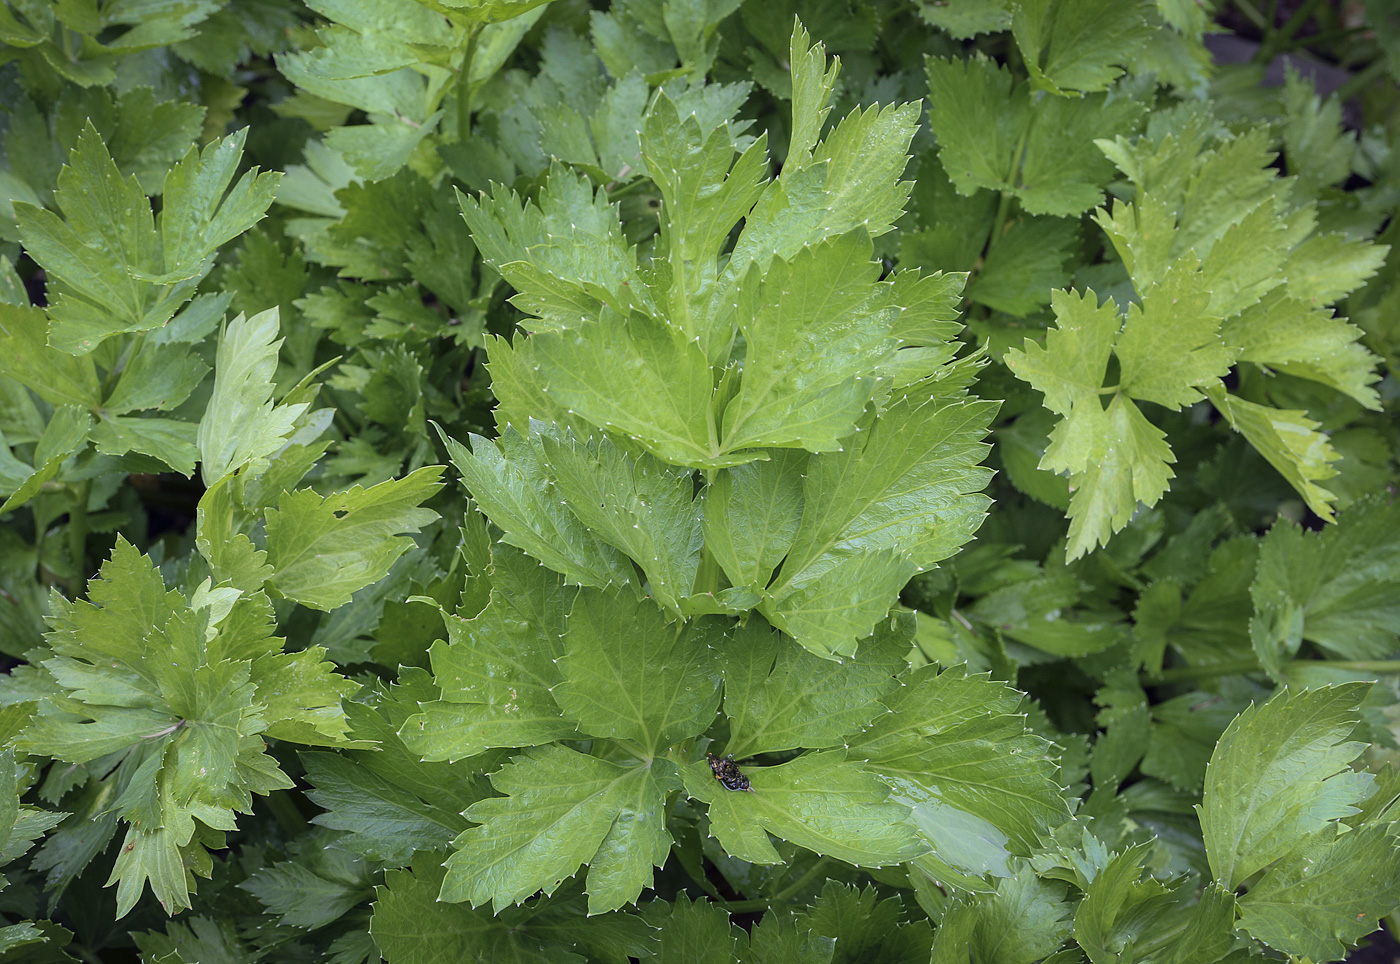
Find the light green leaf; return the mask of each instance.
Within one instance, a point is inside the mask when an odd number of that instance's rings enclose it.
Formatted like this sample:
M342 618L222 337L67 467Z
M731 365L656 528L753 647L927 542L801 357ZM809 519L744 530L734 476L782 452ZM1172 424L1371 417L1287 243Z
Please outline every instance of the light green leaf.
M470 450L453 439L443 437L450 457L460 472L467 491L496 526L504 530L503 541L525 551L572 582L600 588L635 583L635 576L625 556L591 531L554 495L552 477L536 434L524 438L515 428L507 428L496 442L472 434Z
M1073 91L1087 92L1105 90L1123 71L1119 65L1132 63L1137 52L1153 35L1145 17L1149 8L1145 3L1114 0L1021 0L1015 7L1012 23L1012 32L1033 80L1039 88L1070 97Z
M279 310L275 307L245 319L242 313L227 326L219 343L213 392L199 427L197 442L203 464L202 474L207 486L250 464L249 474L259 475L268 458L286 442L298 418L309 406L305 403L276 406L272 400L273 380L282 339L277 339Z
M803 480L808 457L806 451L789 449L774 451L770 459L752 462L717 472L714 479L703 491L704 546L715 558L732 584L758 591L768 584L778 564L790 549L800 523L803 509Z
M1262 542L1258 567L1250 591L1255 611L1252 636L1266 666L1278 667L1280 661L1296 654L1299 643L1306 640L1345 660L1381 660L1392 654L1400 627L1400 508L1383 498L1373 497L1356 502L1342 513L1337 524L1313 533L1285 521L1277 521Z
M590 530L631 557L647 574L649 594L673 613L678 611L679 599L689 594L694 585L703 541L699 502L695 500L692 471L669 466L644 453L634 457L623 452L607 437L585 443L570 435L542 432L538 436L541 454L556 488L576 518Z
M23 479L10 496L0 506L0 514L22 505L39 493L43 484L57 477L65 461L85 449L93 424L91 416L84 409L74 405L64 405L56 409L35 447L34 456L35 466L27 477ZM17 463L17 469L29 468L22 463Z
M1334 513L1331 505L1336 499L1336 495L1316 483L1338 474L1330 464L1340 458L1316 423L1302 411L1274 409L1228 394L1221 388L1209 388L1205 391L1213 405L1288 482L1303 498L1309 508L1325 521L1333 521Z
M1233 721L1222 736L1208 766L1203 801L1198 810L1207 853L1216 882L1230 889L1323 831L1327 825L1356 812L1356 804L1369 793L1371 775L1352 771L1348 766L1365 745L1348 741L1358 721L1357 710L1371 683L1350 683L1297 692L1285 689L1261 706L1250 706Z
M536 202L523 203L517 195L498 187L493 196L476 199L459 194L458 201L483 259L498 270L517 291L512 303L545 322L532 325L532 330L574 328L587 318L596 318L604 303L624 315L633 304L644 308L647 290L637 271L636 256L622 236L618 213L602 189L595 193L588 180L559 165L553 166Z
M1336 823L1313 837L1266 872L1259 882L1239 899L1239 928L1272 948L1299 958L1321 961L1339 959L1375 929L1384 916L1394 911L1400 889L1400 858L1390 826L1376 822L1344 833Z
M448 858L442 900L465 901L477 906L489 900L497 911L540 890L550 894L587 862L590 913L602 913L632 902L652 879L651 867L663 864L672 841L665 827L663 805L667 791L679 788L673 765L661 760L646 766L624 767L557 745L528 750L492 776L494 787L507 796L490 798L471 806L465 816L480 825L466 831L455 841L456 852Z
M818 748L835 746L885 711L878 700L895 687L894 674L903 669L907 643L899 635L888 634L863 644L857 657L834 670L829 662L811 653L753 619L723 645L724 709L731 725L725 752L741 759L761 753L807 747Z
M868 235L856 232L802 249L789 261L774 259L762 277L754 267L738 286L738 316L746 347L738 394L725 406L721 427L721 448L731 452L759 446L801 447L814 452L835 451L850 434L877 385L869 373L891 357L896 346L890 329L897 311L881 297L887 290L877 284L881 267L872 259L873 247Z
M249 593L258 591L274 573L267 561L267 553L257 548L247 534L235 530L235 507L231 489L232 480L227 476L204 491L196 511L196 545L218 581Z
M682 117L677 104L662 90L649 110L640 139L641 154L662 197L662 236L669 258L671 273L668 307L673 324L701 339L701 349L713 361L729 348L719 340L729 338L730 331L698 327L719 270L719 253L731 230L751 209L761 193L767 166L767 139L760 137L735 161L734 129L728 124L706 131L695 114Z
M711 402L714 375L699 345L671 327L637 312L624 317L605 308L596 319L565 332L541 332L532 338L533 351L543 380L554 401L609 432L625 434L665 461L700 468L718 467L753 460L759 453L726 454L717 444Z
M134 451L157 458L182 475L191 476L200 455L196 444L197 426L190 422L154 417L104 416L95 425L91 434L94 446L102 454L115 456Z
M1005 356L1006 364L1018 378L1028 382L1045 395L1045 407L1060 415L1069 416L1076 403L1097 395L1101 387L1121 323L1116 306L1111 299L1099 305L1092 290L1078 297L1071 291L1054 291L1051 298L1056 316L1056 326L1047 332L1044 348L1027 338L1023 349L1010 349Z
M1115 395L1105 412L1096 398L1090 397L1077 404L1070 417L1057 425L1040 467L1055 472L1070 472L1070 527L1065 555L1070 561L1108 542L1110 536L1128 524L1140 504L1151 507L1167 490L1174 473L1169 465L1177 460L1165 440L1165 433L1146 419L1137 406L1123 395Z
M668 625L664 613L653 602L627 594L619 595L586 589L578 594L568 615L565 637L567 652L558 666L564 680L552 691L559 707L589 735L630 741L652 756L660 754L666 747L699 734L711 724L719 704L721 673L715 650L725 638L725 622L705 617Z
M876 867L903 862L927 850L908 822L908 808L888 800L889 792L877 778L845 760L844 750L805 754L779 766L742 768L752 785L752 792L731 791L718 783L704 761L685 767L681 772L687 794L708 804L712 832L728 854L754 863L771 864L783 862L767 836L772 835L805 848L859 866Z
M862 428L841 451L811 457L804 482L805 509L790 551L761 609L770 620L820 656L851 655L856 640L866 635L909 576L947 558L972 537L989 503L980 491L991 476L979 463L987 449L982 439L997 403L917 398L918 383L890 405L873 426Z
M498 547L493 554L493 584L489 604L474 619L443 613L449 640L434 643L430 651L435 681L441 691L441 702L419 702L420 713L407 721L401 734L408 745L426 760L455 760L476 755L491 747L519 747L537 745L576 735L575 723L564 718L551 693L562 679L557 663L564 654L565 617L577 596L577 589L566 588L561 577L511 549Z
M441 466L426 466L401 479L382 483L367 490L358 485L324 498L308 488L282 494L275 509L266 510L267 557L275 572L270 584L282 594L312 608L329 611L348 602L355 591L385 576L393 562L413 545L411 537L402 533L414 533L438 518L437 512L419 507L440 488Z
M956 844L956 835L980 821L979 833L1005 834L1020 848L1034 848L1039 837L1068 818L1068 810L1056 778L1057 767L1049 757L1050 744L1027 730L1019 711L1021 696L1005 684L952 669L939 674L935 667L924 667L905 677L903 686L883 699L890 709L850 743L849 758L861 761L892 788L892 798L912 808L914 823L939 856Z
M101 393L94 365L90 358L81 356L75 357L48 345L49 323L44 312L40 309L0 302L0 375L10 378L31 389L45 401L53 405L78 405L91 408L99 404Z
M1211 312L1212 292L1195 268L1193 257L1185 257L1172 266L1159 281L1143 292L1140 304L1130 304L1114 350L1121 365L1120 387L1129 397L1156 403L1175 410L1202 399L1198 386L1215 384L1231 369L1233 353L1222 340L1219 332L1220 318Z
M1361 331L1326 308L1287 296L1291 286L1280 286L1225 324L1223 334L1226 342L1237 349L1239 359L1331 386L1370 409L1379 410L1380 401L1373 384L1381 378L1375 369L1377 358L1360 343Z

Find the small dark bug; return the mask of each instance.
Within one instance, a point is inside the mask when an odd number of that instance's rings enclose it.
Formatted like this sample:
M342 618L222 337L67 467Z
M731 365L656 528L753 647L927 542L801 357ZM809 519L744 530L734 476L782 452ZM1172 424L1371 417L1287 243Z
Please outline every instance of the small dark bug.
M728 790L753 792L748 778L743 775L735 764L733 756L728 755L721 759L711 753L707 753L707 760L716 779Z

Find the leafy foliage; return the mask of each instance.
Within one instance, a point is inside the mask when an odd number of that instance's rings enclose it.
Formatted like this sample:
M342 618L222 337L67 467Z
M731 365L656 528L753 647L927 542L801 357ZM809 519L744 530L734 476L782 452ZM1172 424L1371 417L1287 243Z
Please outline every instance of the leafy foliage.
M0 4L0 734L0 955L4 960L726 962L1208 963L1342 958L1400 908L1396 771L1400 573L1396 402L1399 33L1383 3L1262 12L1251 4L1084 0L542 2L538 0L319 0L304 7L250 0L90 5L13 0ZM1352 72L1335 94L1288 67L1280 87L1260 82L1274 55L1302 51ZM1217 63L1203 37L1225 29L1261 44L1251 64Z

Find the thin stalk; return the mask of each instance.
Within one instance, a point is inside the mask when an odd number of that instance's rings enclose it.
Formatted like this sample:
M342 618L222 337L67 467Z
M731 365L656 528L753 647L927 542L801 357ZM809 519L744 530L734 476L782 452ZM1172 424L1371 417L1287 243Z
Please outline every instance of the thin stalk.
M1344 103L1359 94L1364 89L1386 74L1387 65L1384 59L1377 58L1357 73L1333 92L1340 102Z
M1255 26L1263 31L1267 31L1272 22L1263 14L1248 0L1234 0L1235 7Z
M1036 114L1032 112L1018 140L1005 180L1009 186L1017 183L1030 130L1034 123ZM995 247L1006 229L1010 211L1010 205L1013 197L1009 189L1001 192L994 228L988 244L988 251Z
M479 28L474 25L469 30L463 62L460 68L457 93L458 131L458 142L465 142L470 138L473 101L471 87L471 70L476 50Z
M1295 35L1307 22L1322 3L1322 0L1304 0L1304 2L1285 24L1275 30L1268 33L1255 56L1255 62L1266 64L1286 48Z
M1263 669L1256 660L1243 659L1207 665L1176 667L1153 674L1145 674L1144 681L1151 685L1185 682L1226 676L1262 673ZM1386 674L1400 673L1400 660L1356 661L1330 660L1294 660L1296 664L1312 665L1364 673Z
M266 806L281 827L291 835L295 837L305 832L308 826L306 818L291 800L283 792L273 792L265 798Z
M86 582L86 541L89 530L88 505L92 488L92 480L87 480L78 484L73 495L73 502L69 515L68 537L72 575L68 581L69 595L71 599L77 599Z
M772 897L772 901L781 902L786 901L797 894L808 884L820 874L831 859L823 854L806 873Z

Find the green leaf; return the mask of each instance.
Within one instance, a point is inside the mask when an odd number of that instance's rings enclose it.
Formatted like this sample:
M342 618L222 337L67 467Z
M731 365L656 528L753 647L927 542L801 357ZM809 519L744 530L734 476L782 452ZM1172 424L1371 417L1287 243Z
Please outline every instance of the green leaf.
M901 687L883 699L890 709L850 743L849 755L890 785L893 799L913 809L913 822L938 855L957 863L959 854L979 849L958 837L972 831L974 838L1011 840L1019 848L1033 847L1041 835L1066 820L1068 812L1046 741L1026 730L1020 710L1020 695L1003 684L956 669L938 673L935 667L924 667L906 676ZM974 874L990 868L972 867Z
M590 530L631 557L646 573L651 596L673 613L678 611L679 599L690 593L695 581L702 543L700 505L695 499L691 471L671 467L644 453L634 458L620 450L610 438L590 439L586 444L571 436L541 432L538 437L542 457L556 488L576 518Z
M1051 97L1033 101L1029 84L1014 84L1010 71L981 57L959 61L930 58L927 63L931 97L930 126L938 138L941 164L960 194L969 195L982 188L1014 194L1028 213L1074 218L1101 201L1112 167L1094 145L1095 139L1111 138L1134 128L1143 108L1134 99L1114 94L1094 94L1072 99Z
M170 419L147 417L103 416L97 423L91 433L95 448L103 454L116 456L135 451L157 458L182 475L191 476L200 454L196 445L197 427L192 423Z
M752 792L730 791L718 783L704 761L681 769L687 794L708 804L712 833L729 855L755 863L770 864L783 862L768 838L769 834L816 852L860 866L883 866L907 860L927 850L908 823L908 808L889 800L889 792L877 778L845 760L845 750L804 754L779 766L742 768L752 785Z
M680 788L673 765L657 760L650 766L625 767L557 745L527 750L491 777L496 789L507 796L487 799L468 808L466 818L481 825L465 831L455 842L456 851L446 862L448 873L442 889L442 900L470 902L474 907L490 900L498 911L542 889L548 896L587 862L590 913L602 913L635 901L642 888L651 884L653 866L662 866L670 849L671 837L665 826L663 805L667 791Z
M956 39L967 39L980 34L999 32L1010 27L1013 7L1010 0L917 0L918 13L925 21L946 32Z
M484 610L472 619L444 613L449 640L433 644L430 652L436 684L441 688L441 702L420 702L421 714L410 719L402 734L413 750L429 760L455 760L478 754L489 748L539 745L576 735L576 724L563 717L552 693L562 679L557 663L564 654L565 617L578 593L565 587L560 577L518 553L497 547L492 556L494 565L490 600Z
M1268 870L1260 881L1239 899L1239 928L1266 945L1294 956L1316 960L1335 959L1360 942L1394 906L1400 889L1400 860L1389 825L1373 824L1346 832L1334 824Z
M743 935L731 922L729 913L717 904L706 900L693 900L682 891L673 901L652 905L655 911L650 918L660 929L659 959L667 964L733 964Z
M821 657L848 655L893 602L894 596L912 574L931 567L971 539L989 503L980 492L990 473L978 464L987 449L982 439L997 403L916 398L917 384L889 406L872 427L864 428L840 451L811 457L803 486L805 506L792 548L760 609L771 622Z
M1037 879L1026 867L1015 875L998 880L995 893L961 896L949 906L934 935L932 963L953 964L962 960L970 950L976 960L1009 964L1028 964L1049 957L1069 935L1071 906L1065 898L1064 884Z
M413 545L411 537L402 533L416 532L438 518L437 512L419 507L440 488L441 466L426 466L399 480L388 481L364 490L360 485L324 498L308 488L282 494L276 509L266 510L267 557L275 572L270 584L281 594L313 608L329 611L350 601L353 592L385 576L393 562Z
M610 964L624 964L630 958L649 958L656 950L656 937L643 920L635 915L611 914L586 917L583 902L575 898L534 902L526 908L508 907L493 915L439 899L447 872L440 865L440 855L424 852L415 858L412 869L388 871L384 884L378 887L369 929L376 946L390 960L404 964L431 964L455 960L510 961L519 964L583 964L592 958Z
M1078 225L1071 220L1046 217L1025 217L1012 222L989 250L982 266L968 286L967 295L969 300L1018 317L1032 314L1048 304L1052 290L1066 286L1070 278L1066 265L1079 241Z
M1227 727L1209 763L1199 817L1211 869L1217 882L1230 889L1291 852L1334 822L1355 812L1355 805L1368 794L1371 775L1350 770L1348 765L1365 745L1348 741L1357 723L1357 709L1371 684L1351 683L1297 692L1285 689L1261 706L1250 706Z
M1090 883L1075 913L1074 938L1093 964L1115 964L1131 957L1133 946L1149 941L1170 924L1165 918L1172 909L1172 895L1167 885L1150 877L1141 880L1143 863L1149 855L1150 845L1140 844L1115 855Z
M68 405L95 407L102 398L94 364L89 357L75 357L48 345L49 323L43 310L7 303L0 303L0 375L10 378L31 389L45 401L55 406Z
M504 530L503 541L527 552L574 583L601 588L631 584L636 578L625 556L587 528L559 498L552 497L553 479L536 433L526 437L509 427L496 442L472 434L470 449L443 435L449 455L462 475L464 487L495 525Z
M1317 484L1338 474L1331 464L1339 458L1325 434L1318 431L1320 426L1302 411L1275 409L1248 401L1227 393L1221 388L1212 388L1205 391L1213 405L1225 416L1231 427L1244 436L1250 443L1304 499L1310 509L1327 522L1335 520L1331 503L1336 500L1335 494Z
M102 404L105 410L117 415L135 411L154 409L168 411L178 407L202 381L210 369L202 360L190 354L184 346L169 344L158 344L145 347L129 361L115 387Z
M337 754L310 752L301 754L312 786L307 795L326 811L314 817L314 823L345 834L337 840L338 847L393 866L405 865L415 851L444 849L468 825L460 813L490 793L485 778L470 768L425 760L399 736L411 730L412 714L437 693L424 670L402 668L397 685L371 693L370 703L346 702L346 712L358 741Z
M1345 660L1385 659L1393 650L1400 623L1400 509L1382 497L1359 500L1342 513L1337 525L1312 533L1280 519L1262 541L1258 568L1250 591L1255 611L1252 634L1264 665L1275 668L1296 654L1300 642L1306 640Z
M81 408L73 405L65 405L56 409L35 446L34 457L35 465L29 475L21 480L11 495L0 506L0 514L19 507L39 493L43 485L59 475L66 460L85 449L93 424L91 416ZM17 462L15 467L21 471L29 467Z
M73 354L84 354L115 333L155 329L167 323L211 267L214 251L259 220L270 203L280 176L249 171L230 189L246 135L244 130L209 145L201 154L192 148L167 176L158 229L144 192L134 177L122 178L95 128L87 124L61 176L56 201L67 219L25 204L16 209L28 252L47 269L51 282L52 345Z
M604 307L597 316L566 332L543 331L530 339L540 373L554 401L608 432L627 435L664 461L701 468L711 468L753 460L759 453L728 454L716 443L712 411L713 373L699 345L674 328L637 311L625 316Z
M879 900L878 891L869 885L862 889L828 880L821 893L804 917L814 936L828 939L836 945L832 964L856 964L863 961L877 960L897 964L927 964L933 935L929 927L922 920L905 924L903 903L897 896Z
M307 796L326 812L316 815L315 822L329 829L346 832L346 836L337 841L340 847L395 866L404 863L416 852L444 849L468 824L457 812L428 803L361 765L334 754L308 751L300 756L311 788ZM461 800L464 807L476 801L480 795Z
M853 233L802 249L789 261L774 259L759 284L758 269L751 269L738 287L740 329L747 345L738 394L724 407L720 445L727 452L758 446L801 447L814 452L839 450L841 440L850 434L876 387L869 373L892 355L895 345L890 329L896 309L880 299L879 265L871 259L873 248L868 235Z
M361 859L339 850L325 848L299 854L304 863L297 860L280 861L253 874L238 886L254 895L268 911L279 916L281 924L310 930L332 923L366 900L369 895L366 864Z
M895 687L894 674L903 668L907 643L892 633L863 646L856 659L844 663L836 673L829 663L755 621L750 622L725 643L723 661L725 691L724 708L731 726L725 752L741 759L761 753L806 747L833 747L865 726L885 708L877 701Z
M566 655L558 662L562 681L552 692L562 712L578 722L581 731L594 736L630 741L652 757L679 741L698 735L712 722L719 703L721 674L715 650L726 639L724 622L706 617L668 626L665 615L653 602L627 594L620 595L585 589L575 598L566 625Z
M1201 400L1200 386L1213 385L1230 370L1234 355L1220 338L1220 319L1210 312L1211 292L1189 257L1178 261L1158 282L1143 292L1141 304L1130 305L1114 349L1121 366L1120 389L1134 399L1154 402L1174 410Z
M246 319L241 314L228 325L218 345L214 389L199 427L198 441L204 481L209 487L247 464L251 475L260 474L270 456L284 445L298 418L308 407L307 403L274 405L272 376L275 371L282 339L277 339L279 311L275 307Z
M1124 3L1109 0L1023 0L1016 5L1012 21L1012 32L1034 83L1041 89L1068 96L1074 91L1088 92L1105 90L1123 71L1119 65L1132 63L1137 52L1153 34L1146 20L1147 4L1139 2Z
M803 481L808 456L803 450L776 450L768 460L752 462L719 471L703 491L703 545L715 558L732 584L758 591L771 581L772 574L789 550L799 527L804 506Z

